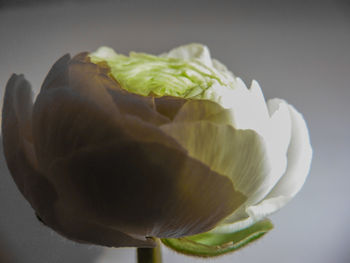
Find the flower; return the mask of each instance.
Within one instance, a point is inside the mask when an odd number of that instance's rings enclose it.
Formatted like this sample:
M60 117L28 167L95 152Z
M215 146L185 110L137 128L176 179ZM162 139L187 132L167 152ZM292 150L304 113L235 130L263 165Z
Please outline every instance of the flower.
M307 127L301 114L285 101L278 99L269 100L266 104L258 83L253 81L250 90L222 64L211 57L208 48L198 43L179 47L159 56L155 56L139 53L131 53L129 57L118 54L109 48L103 47L93 53L81 53L73 58L66 54L55 63L49 72L34 103L30 85L23 75L12 75L6 87L2 117L2 128L4 151L8 167L19 189L45 224L66 237L76 241L116 247L128 246L151 247L155 245L151 237L176 238L205 232L224 233L239 231L259 221L283 206L300 190L308 173L312 154Z

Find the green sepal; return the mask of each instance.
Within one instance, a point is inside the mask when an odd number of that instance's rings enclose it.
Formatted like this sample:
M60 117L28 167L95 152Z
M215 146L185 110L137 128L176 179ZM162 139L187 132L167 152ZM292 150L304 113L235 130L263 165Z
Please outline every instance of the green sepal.
M261 237L273 228L273 225L270 220L266 219L265 220L258 222L251 226L242 230L232 233L213 233L209 232L187 237L179 238L175 238L161 239L162 243L168 247L180 253L192 256L201 257L213 257L223 255L227 253L233 252L256 240Z

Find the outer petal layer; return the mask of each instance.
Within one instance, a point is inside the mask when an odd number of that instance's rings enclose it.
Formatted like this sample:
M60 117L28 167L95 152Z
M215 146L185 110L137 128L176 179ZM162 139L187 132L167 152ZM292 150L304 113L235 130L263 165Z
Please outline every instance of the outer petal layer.
M79 214L90 222L95 222L115 229L119 229L136 236L178 237L206 231L214 227L217 222L229 214L244 201L244 197L239 193L235 193L229 180L211 171L200 163L189 158L181 152L157 143L140 142L124 140L116 140L105 145L101 145L95 148L85 149L78 152L53 164L50 177L58 190L58 194L63 205L57 208L73 213ZM219 194L216 189L221 189Z
M162 125L161 129L174 138L185 148L188 150L190 156L208 165L213 171L226 176L231 179L236 189L239 189L244 195L248 197L247 202L251 199L255 200L262 194L261 191L265 189L265 184L269 185L269 179L268 175L270 171L269 163L266 156L264 141L258 134L250 130L237 130L233 127L229 125L218 125L209 121L202 120L194 122L176 122L169 124Z
M233 223L219 226L213 230L213 232L224 233L237 231L250 225L277 211L289 202L297 193L301 188L304 183L310 168L312 153L308 131L304 118L293 106L288 105L288 108L292 123L291 138L287 154L288 163L286 172L266 197L260 203L251 206L246 209L248 216L246 219ZM273 103L269 100L269 104Z
M69 238L80 242L91 243L108 246L134 246L149 247L154 245L153 240L139 240L113 229L98 225L88 224L84 219L76 220L70 219L62 223L57 220L61 214L57 215L54 206L58 199L57 194L53 186L40 170L37 164L31 139L32 92L29 84L22 75L13 75L7 83L4 100L2 129L4 153L8 167L20 191L29 202L38 215L45 223L56 231Z
M15 182L21 192L36 210L43 210L49 207L48 203L55 201L55 194L53 189L45 178L41 175L36 166L36 160L31 141L32 92L29 82L21 75L13 74L7 84L4 99L4 104L2 114L2 130L4 153L8 167Z

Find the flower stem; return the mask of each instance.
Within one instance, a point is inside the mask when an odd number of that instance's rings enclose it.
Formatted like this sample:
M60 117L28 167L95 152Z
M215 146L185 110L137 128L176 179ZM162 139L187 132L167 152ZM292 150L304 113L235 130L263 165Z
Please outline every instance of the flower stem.
M161 251L161 247L159 242L158 240L156 241L157 245L155 248L137 248L137 262L140 263L162 263Z

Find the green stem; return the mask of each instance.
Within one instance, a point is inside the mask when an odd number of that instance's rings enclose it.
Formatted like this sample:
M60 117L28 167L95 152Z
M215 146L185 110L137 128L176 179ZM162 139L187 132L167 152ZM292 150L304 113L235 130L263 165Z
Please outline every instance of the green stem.
M137 248L137 262L140 263L162 263L161 251L161 247L159 241L157 241L157 246L154 248Z

